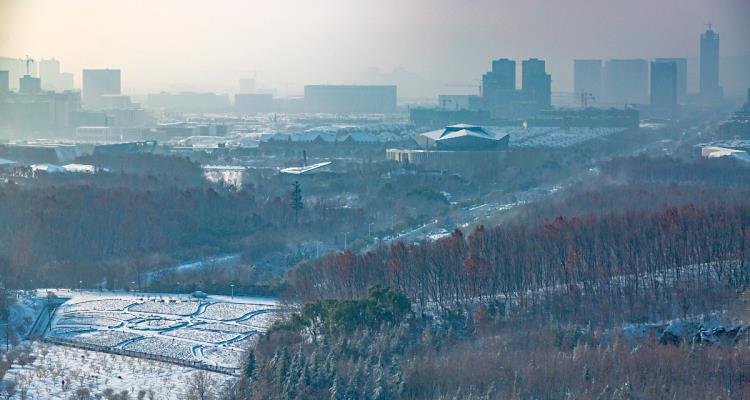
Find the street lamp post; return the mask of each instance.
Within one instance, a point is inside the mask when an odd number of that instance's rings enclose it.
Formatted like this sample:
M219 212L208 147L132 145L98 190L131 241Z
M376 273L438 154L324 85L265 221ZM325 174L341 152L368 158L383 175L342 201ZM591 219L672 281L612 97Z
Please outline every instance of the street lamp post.
M347 246L347 242L348 236L347 238L348 232L345 232L344 235L344 250L346 250Z
M82 292L82 282L83 281L79 280L79 292Z
M234 286L236 285L232 284L230 285L231 287L231 297L233 300L234 296Z

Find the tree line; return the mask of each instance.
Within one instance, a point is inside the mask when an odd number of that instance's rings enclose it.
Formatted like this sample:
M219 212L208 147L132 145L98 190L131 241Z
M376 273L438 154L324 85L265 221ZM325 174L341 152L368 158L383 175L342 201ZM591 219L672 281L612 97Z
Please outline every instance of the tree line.
M371 285L384 285L402 290L423 310L434 308L445 310L465 305L490 304L500 299L514 306L531 306L543 298L562 295L595 304L601 301L639 303L642 295L673 283L709 285L713 282L728 279L739 288L750 283L748 260L750 248L750 203L689 205L665 208L659 211L614 211L598 216L561 217L536 225L512 224L487 228L481 225L467 237L458 229L451 236L437 241L406 245L400 242L361 254L346 252L329 255L317 261L303 262L287 275L290 296L296 301L304 302L335 298L348 299L361 297Z

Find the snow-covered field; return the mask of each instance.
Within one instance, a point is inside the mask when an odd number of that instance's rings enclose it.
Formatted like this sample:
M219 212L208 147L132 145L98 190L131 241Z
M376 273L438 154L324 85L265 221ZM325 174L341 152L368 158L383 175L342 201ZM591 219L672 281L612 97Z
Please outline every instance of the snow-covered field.
M201 299L192 298L186 295L107 293L93 292L65 293L72 298L58 308L54 317L47 337L52 340L87 346L91 349L136 355L146 357L164 357L173 362L187 362L225 369L230 372L241 367L244 350L251 344L254 337L265 331L276 318L276 302L270 299L217 296Z
M556 127L531 127L527 128L503 128L500 132L511 134L510 143L510 147L570 147L597 138L601 138L625 131L627 129L621 128L604 128L572 127L567 129Z
M4 344L6 340L5 336L6 330L4 326L6 321L10 328L11 336L20 339L25 339L29 333L33 326L35 321L44 308L44 301L36 296L24 294L14 299L15 301L10 308L10 314L8 320L1 323L4 329L0 329L0 341Z
M92 395L102 394L105 390L109 389L119 394L123 391L128 391L131 398L136 399L140 390L147 392L146 398L170 400L187 398L186 393L196 373L207 374L214 385L215 391L237 379L228 375L198 370L172 364L143 359L37 342L32 345L32 354L35 358L32 363L22 366L15 363L5 377L4 382L14 381L16 394L12 399L22 398L40 400L73 399L76 391L82 388L88 389ZM211 359L220 360L220 355L211 355ZM26 392L26 397L21 396L22 391ZM64 379L65 386L61 385Z

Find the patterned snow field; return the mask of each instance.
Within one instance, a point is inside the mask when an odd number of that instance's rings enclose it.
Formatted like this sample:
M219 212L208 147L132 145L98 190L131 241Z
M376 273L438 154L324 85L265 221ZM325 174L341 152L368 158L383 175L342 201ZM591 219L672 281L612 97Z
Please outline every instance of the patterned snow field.
M254 332L254 329L248 326L236 324L218 323L204 323L200 324L193 325L193 328L197 330L204 330L224 332L235 333L240 333L245 334Z
M21 398L20 393L21 389L26 390L26 399L43 400L53 400L72 399L76 390L83 387L88 388L92 394L99 394L108 388L118 393L124 390L129 392L130 398L135 399L140 390L153 391L155 399L174 400L186 398L185 387L198 371L192 368L154 361L37 342L32 345L33 354L37 358L29 365L22 366L14 364L5 376L5 381L16 381L17 394L14 398ZM200 371L208 374L215 389L230 384L237 378L222 374ZM61 384L64 379L66 383L64 389Z
M241 336L237 334L218 331L204 330L200 330L189 327L187 328L167 331L163 332L165 336L194 340L201 342L212 343L217 344L237 339Z
M201 315L202 318L224 321L237 320L251 313L269 309L261 305L238 304L226 303L216 303L207 306L205 310Z
M91 332L87 332L74 334L76 341L80 343L106 347L114 347L120 344L140 337L139 335L127 332L117 331L95 331Z
M189 361L194 361L195 359L193 351L194 345L190 343L172 338L154 337L147 337L128 344L123 347L124 349L144 353L161 355Z
M198 300L185 295L165 295L111 294L92 292L74 293L69 301L59 307L54 317L48 337L86 345L93 345L167 357L171 359L202 363L207 365L228 368L239 368L246 348L253 345L254 337L268 329L276 318L277 305L274 300L263 299L216 296Z
M581 127L562 128L556 127L531 127L527 128L517 127L515 128L498 128L499 132L510 134L510 147L554 147L561 148L573 146L586 142L590 140L605 137L626 131L622 128L611 128L601 127L597 128Z
M195 314L198 310L200 303L196 301L178 302L171 302L163 300L146 300L140 303L132 305L129 309L131 311L147 313L186 316Z
M245 320L239 322L240 324L245 325L257 330L264 331L274 323L279 317L278 313L270 312L262 312L258 314L255 314L252 318Z

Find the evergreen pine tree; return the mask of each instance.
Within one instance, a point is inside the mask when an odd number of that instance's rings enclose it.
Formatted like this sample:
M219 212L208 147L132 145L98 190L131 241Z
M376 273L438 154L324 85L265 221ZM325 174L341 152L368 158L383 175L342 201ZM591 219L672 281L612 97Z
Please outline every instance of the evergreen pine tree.
M336 374L332 379L332 384L329 390L330 400L342 400L346 399L346 390L342 386L340 380Z
M293 189L291 197L292 205L293 210L294 208L295 216L295 224L299 223L298 222L299 213L303 207L302 194L301 187L298 181L293 182Z
M251 378L255 369L256 359L254 352L254 351L251 350L248 355L247 360L245 366L245 377L250 378Z

